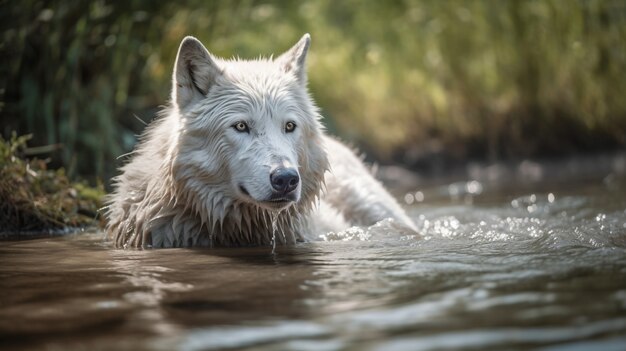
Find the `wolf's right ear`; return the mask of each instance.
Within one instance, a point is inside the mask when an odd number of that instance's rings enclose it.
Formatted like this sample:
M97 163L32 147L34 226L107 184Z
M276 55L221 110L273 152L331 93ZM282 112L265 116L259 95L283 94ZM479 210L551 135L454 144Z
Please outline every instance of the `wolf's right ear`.
M186 36L182 41L179 48L174 69L173 76L172 101L174 101L179 109L183 109L193 103L200 100L206 96L210 88L221 74L221 70L215 62L211 55L199 40L190 36Z

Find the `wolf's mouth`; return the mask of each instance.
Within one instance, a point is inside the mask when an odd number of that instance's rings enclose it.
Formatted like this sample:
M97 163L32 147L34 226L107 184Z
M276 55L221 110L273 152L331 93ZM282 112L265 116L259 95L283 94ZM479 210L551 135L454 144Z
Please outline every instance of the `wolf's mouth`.
M263 201L263 202L272 203L277 203L275 204L284 203L292 202L295 201L291 199L286 197L279 197L281 198L276 198Z
M261 206L262 206L271 210L275 210L279 211L288 207L295 202L293 200L286 198L280 198L278 199L273 199L260 202Z
M243 185L239 185L239 188L242 193L247 196L251 197L251 196L247 190Z
M257 203L262 204L271 208L283 208L296 201L293 194L276 194L272 195L269 199L265 200L258 200L251 196L249 192L243 185L239 185L240 192L251 200Z

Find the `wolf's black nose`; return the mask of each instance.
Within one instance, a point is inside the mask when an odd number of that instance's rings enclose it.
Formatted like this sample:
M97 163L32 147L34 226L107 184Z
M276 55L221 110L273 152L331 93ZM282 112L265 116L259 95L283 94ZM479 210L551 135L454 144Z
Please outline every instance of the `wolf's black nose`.
M270 179L273 189L281 193L288 193L296 189L298 185L299 181L299 176L297 170L293 168L278 167L270 173Z

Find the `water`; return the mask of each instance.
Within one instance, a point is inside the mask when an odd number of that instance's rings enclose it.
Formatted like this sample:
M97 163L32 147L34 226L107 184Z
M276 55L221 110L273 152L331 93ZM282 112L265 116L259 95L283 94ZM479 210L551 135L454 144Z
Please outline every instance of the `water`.
M388 221L366 228L356 228L327 235L324 241L277 248L215 249L115 250L102 241L101 232L0 243L0 343L2 349L93 350L208 350L227 349L266 350L436 350L532 349L545 350L626 350L626 184L623 177L612 176L584 181L501 186L475 180L404 189L400 196L409 204L409 213L420 228L420 235L407 233Z

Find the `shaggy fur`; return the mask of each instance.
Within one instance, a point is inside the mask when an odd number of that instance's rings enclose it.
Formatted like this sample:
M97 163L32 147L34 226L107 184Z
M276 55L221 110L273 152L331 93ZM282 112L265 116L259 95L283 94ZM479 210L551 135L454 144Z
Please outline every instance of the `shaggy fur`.
M199 41L191 37L185 38L180 45L174 70L171 104L147 129L128 163L122 169L114 184L115 189L108 199L108 234L118 247L239 246L268 245L274 242L289 244L304 240L311 240L329 231L341 231L353 225L371 225L387 217L414 228L412 223L397 203L374 178L352 151L337 141L324 135L318 110L307 92L305 62L310 40L308 33L294 46L280 57L248 61L219 59L210 54ZM273 202L270 175L272 170L282 166L296 168L301 180L288 201ZM295 129L287 131L288 122L295 124Z

